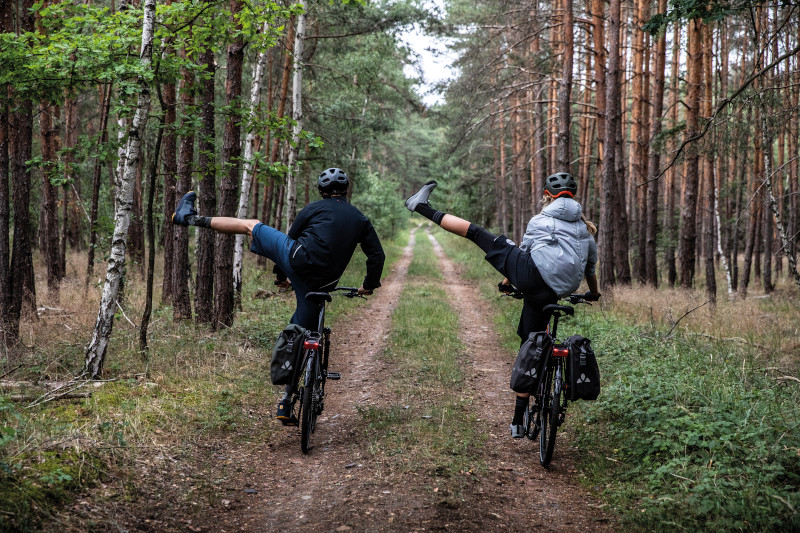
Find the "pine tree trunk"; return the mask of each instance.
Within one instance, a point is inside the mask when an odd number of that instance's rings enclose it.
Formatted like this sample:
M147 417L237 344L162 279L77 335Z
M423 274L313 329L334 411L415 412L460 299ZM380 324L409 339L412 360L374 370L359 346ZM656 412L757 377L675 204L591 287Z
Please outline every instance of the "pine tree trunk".
M522 171L519 167L522 156L521 141L519 99L519 94L517 91L514 96L514 107L512 133L512 190L515 194L512 195L512 240L520 243L524 229L522 218L521 201L523 197L521 183L522 182L521 175Z
M12 333L11 329L18 329L18 322L15 328L11 315L11 293L9 259L11 255L10 242L10 188L11 178L9 166L10 162L9 153L9 126L10 112L9 105L11 100L8 86L0 85L0 131L0 347L10 347L10 341L18 335ZM13 17L12 6L10 2L3 2L0 6L0 32L7 33L13 31Z
M658 172L661 163L660 150L653 149L648 152L647 185L648 204L651 208L647 211L645 258L645 282L654 287L658 286L657 247L658 225L658 202L659 184L655 177ZM656 44L655 54L653 108L649 137L650 143L659 136L662 130L666 58L666 35L662 32ZM667 0L659 0L658 7L658 13L666 12Z
M20 315L36 318L36 297L32 255L30 206L31 178L27 164L32 158L33 130L33 108L29 100L19 99L11 118L9 134L14 225L10 275L11 295L10 310L11 324L8 330L11 344L17 344ZM33 0L23 0L17 9L19 32L32 32L34 29Z
M74 159L74 155L71 150L65 156L65 175L68 185L65 186L65 198L68 198L68 216L63 222L70 248L76 251L83 251L85 244L82 220L86 220L81 203L82 189L80 175ZM67 98L64 105L65 113L65 136L64 143L66 148L76 149L79 138L79 116L78 103L75 98ZM65 245L62 241L62 251L66 249ZM66 275L65 267L61 270ZM64 261L64 251L61 257ZM75 191L73 195L70 190Z
M631 197L631 203L636 199L635 204L631 206L631 215L637 218L635 223L637 248L633 258L635 277L640 284L645 282L644 246L645 242L642 222L646 217L647 210L645 189L641 187L645 180L642 155L643 119L644 94L646 83L644 72L644 32L641 28L646 17L645 10L649 0L636 0L635 7L633 30L632 57L632 91L630 164L631 182L634 188Z
M213 324L215 331L232 325L234 316L233 261L234 236L218 233L216 237L215 250L215 314ZM225 123L222 154L224 174L219 187L220 193L219 216L235 218L238 199L239 175L239 167L241 152L241 138L240 117L231 115ZM245 45L240 36L228 46L227 61L227 72L225 88L227 106L233 105L241 96L244 49ZM231 0L231 13L234 18L242 9L242 0ZM238 25L238 21L232 21Z
M57 154L60 144L56 122L60 114L59 108L47 101L42 101L39 110L39 120L41 136L41 150L43 165L41 176L42 188L42 202L43 226L39 229L42 236L42 253L46 265L48 292L48 298L55 306L59 301L59 289L62 276L60 272L58 206L58 188L52 183L59 178L57 167Z
M574 35L573 26L574 22L573 9L573 0L564 0L563 19L563 59L561 77L558 88L558 116L557 167L558 171L571 173L570 165L571 159L571 133L570 129L571 121L570 99L572 87Z
M95 161L92 185L92 193L90 217L90 235L87 256L87 265L85 285L88 287L88 285L94 272L95 252L97 245L97 228L99 205L99 195L101 182L102 160L99 153ZM110 113L110 109L112 89L112 83L103 86L101 114L100 124L101 134L101 148L108 144L108 118Z
M179 148L177 174L177 186L174 192L176 201L192 189L192 178L194 158L194 148L195 136L188 124L196 114L194 105L195 83L193 71L189 69L183 69L180 87L180 102L183 116L182 125L184 132L179 141ZM173 295L173 321L192 320L191 300L189 290L189 282L191 275L188 250L189 238L188 227L173 224L173 260L172 271L173 281L172 285ZM187 59L188 53L184 48L183 58Z
M690 289L693 285L695 271L697 231L697 198L699 183L699 160L696 151L691 150L687 157L684 193L681 208L681 228L678 254L680 266L680 282L682 287ZM697 19L689 22L688 49L688 72L686 105L687 109L687 117L686 136L692 136L698 133L699 121L700 90L702 81L702 21Z
M139 331L139 351L148 359L148 330L152 311L156 241L155 234L154 214L153 210L155 195L155 190L157 186L157 174L164 131L165 113L163 107L157 131L157 136L148 176L147 197L145 216L145 227L148 246L145 303Z
M202 78L200 90L200 111L201 129L198 146L199 151L198 164L200 174L198 212L204 216L212 216L216 213L215 136L215 108L214 104L215 90L215 74L214 53L209 45L198 57L198 64L204 69L206 77ZM207 324L213 322L215 232L199 230L198 237L195 300L195 322Z
M117 196L114 231L112 245L100 307L92 339L86 351L84 370L84 374L91 378L98 378L101 374L118 304L117 298L124 271L126 242L133 200L133 186L139 164L141 142L147 121L150 104L150 94L147 80L143 77L139 79L140 91L135 115L128 135L124 170L119 177L119 182L116 188ZM144 69L149 69L151 64L156 4L156 0L145 0L140 60Z
M704 245L706 288L706 294L712 305L716 303L717 293L714 258L715 250L714 239L715 233L714 229L715 223L714 214L717 200L714 170L714 152L708 152L703 155L704 179L706 185L705 198L705 232ZM708 24L704 24L702 28L703 70L704 92L701 113L703 117L710 117L712 113L713 83L714 77L712 67L712 58L713 50L711 28Z
M281 79L280 92L278 98L278 106L276 112L276 118L280 119L284 117L286 104L288 97L288 90L292 69L292 59L294 51L294 16L287 23L287 30L285 40L286 54L285 52ZM277 136L273 141L269 160L271 164L278 160L280 141ZM275 226L279 225L276 219Z
M606 106L604 136L603 169L601 193L599 240L599 281L601 290L609 290L616 282L614 263L614 241L618 237L614 209L614 197L617 193L616 156L616 137L619 126L619 108L620 104L619 87L620 74L619 69L619 42L621 9L620 0L611 0L608 15L608 66L605 77L606 89Z
M499 194L496 196L498 204L497 209L498 209L499 233L505 235L508 231L508 215L507 211L508 207L507 197L506 172L506 157L505 130L504 111L502 102L498 114L498 131L497 135L499 138L499 161L500 167L497 176L497 186Z
M167 305L172 305L174 294L173 284L174 280L174 234L176 226L170 223L177 202L176 193L177 171L177 138L175 127L177 119L176 85L173 79L163 86L163 98L166 106L165 113L165 131L163 139L163 151L162 155L164 223L162 227L162 234L164 253L164 267L162 286L161 303Z

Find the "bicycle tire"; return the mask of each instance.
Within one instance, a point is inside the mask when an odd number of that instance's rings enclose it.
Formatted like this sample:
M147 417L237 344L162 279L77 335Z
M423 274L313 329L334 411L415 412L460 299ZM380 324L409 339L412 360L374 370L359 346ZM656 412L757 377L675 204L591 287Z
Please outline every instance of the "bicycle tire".
M547 374L545 375L543 400L540 409L541 432L539 436L540 452L540 463L543 467L547 467L551 462L554 450L559 418L561 392L560 387L556 391L555 380L556 362L552 361L548 365Z
M539 411L538 407L535 403L526 409L524 421L525 433L528 439L535 441L539 433ZM530 400L533 400L533 396L531 396Z
M311 435L313 432L316 419L315 407L313 404L314 395L313 390L316 384L316 367L315 360L316 354L312 354L309 360L309 362L303 382L304 384L301 391L301 451L306 455L311 448Z

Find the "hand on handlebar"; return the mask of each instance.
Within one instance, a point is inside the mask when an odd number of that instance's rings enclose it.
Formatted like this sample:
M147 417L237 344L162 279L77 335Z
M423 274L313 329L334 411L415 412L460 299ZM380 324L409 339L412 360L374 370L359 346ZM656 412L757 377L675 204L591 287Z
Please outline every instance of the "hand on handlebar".
M515 288L510 283L507 278L502 280L502 281L498 283L498 288L499 292L506 294L510 294L514 292Z
M591 291L587 291L584 295L582 295L583 299L587 301L599 301L601 294L599 293L592 293Z

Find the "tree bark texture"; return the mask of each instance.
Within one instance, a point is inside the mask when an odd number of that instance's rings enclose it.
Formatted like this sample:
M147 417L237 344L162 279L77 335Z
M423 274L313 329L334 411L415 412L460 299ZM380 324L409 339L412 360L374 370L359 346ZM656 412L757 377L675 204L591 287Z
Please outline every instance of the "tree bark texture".
M213 51L208 44L206 49L200 54L198 59L205 71L201 82L200 103L201 130L198 146L199 151L198 162L200 174L198 212L205 216L212 216L216 211L215 128L215 108L214 104L215 68ZM211 323L213 319L213 312L215 237L214 232L199 230L198 238L195 301L195 319L197 323Z
M177 201L176 195L177 169L177 135L175 129L177 118L177 106L176 85L173 79L164 84L162 94L165 104L165 133L162 141L163 147L162 161L164 209L163 213L165 222L162 227L162 236L164 252L164 261L161 300L162 304L171 305L173 301L174 291L173 285L174 279L173 273L174 257L174 234L176 226L167 222L171 220Z
M655 178L661 164L660 151L653 149L648 152L647 185L648 203L651 208L647 211L645 262L645 279L648 284L654 287L658 285L657 245L658 225L658 204L659 183ZM649 142L652 143L659 136L662 131L666 58L666 38L664 33L659 38L656 44L655 54L653 106ZM667 0L659 0L658 13L665 13L667 6Z
M678 255L680 259L680 283L682 287L689 288L693 286L695 270L697 231L697 198L699 183L699 158L696 151L692 150L686 160L686 174L684 178L684 190L681 208L681 228ZM688 53L687 66L688 70L686 108L687 117L686 122L687 136L696 135L699 129L699 112L702 77L702 20L691 20L688 26Z
M43 256L45 260L47 273L48 296L52 303L56 304L59 300L59 290L62 274L60 270L61 262L60 257L58 211L58 187L52 183L60 177L57 168L57 153L60 147L57 122L60 113L59 108L44 100L39 107L39 120L41 136L42 164L42 203L43 225L40 229Z
M0 90L3 98L0 98L0 346L8 348L9 344L9 336L8 331L12 324L10 313L11 303L11 291L9 261L11 254L9 233L10 229L10 187L11 183L9 149L10 94L8 86L0 86ZM13 17L12 6L10 2L3 2L0 6L0 32L6 33L13 31Z
M603 168L601 191L599 241L599 282L601 290L608 290L616 283L614 264L614 239L618 237L614 209L614 197L617 193L616 158L616 136L618 128L620 99L619 94L619 41L621 8L620 0L611 0L608 15L608 66L606 72L606 107L604 137Z
M99 153L95 161L92 185L92 193L90 219L90 231L89 244L87 254L86 285L88 285L94 272L95 252L97 245L97 228L99 205L99 197L101 182L102 161ZM110 109L112 89L112 83L103 85L100 125L101 131L101 147L108 143L108 130L107 126Z
M563 59L561 76L558 89L558 113L559 119L558 128L557 167L559 171L571 173L570 163L572 158L571 141L571 107L570 99L572 90L574 35L573 26L574 22L573 7L573 0L564 0L563 13Z
M190 128L187 124L195 114L194 100L195 82L193 72L188 69L183 69L180 87L180 98L183 128L184 132L179 141L179 154L177 172L177 186L175 192L176 203L186 193L192 189L192 175L194 159L194 147L195 137ZM190 270L188 249L189 239L188 227L173 225L173 249L174 255L172 272L173 280L173 320L180 321L192 318L191 303L189 289ZM183 55L185 60L188 53L184 50Z
M232 326L234 316L233 264L234 236L218 233L216 237L215 250L215 315L213 325L214 329ZM224 175L220 184L220 197L219 216L235 217L237 208L241 149L240 119L238 111L232 114L225 123L222 155L224 167ZM239 108L242 85L242 73L245 42L239 36L228 46L227 59L227 74L225 88L227 106L234 108ZM239 24L237 17L242 8L242 2L238 0L231 0L231 11L235 26Z

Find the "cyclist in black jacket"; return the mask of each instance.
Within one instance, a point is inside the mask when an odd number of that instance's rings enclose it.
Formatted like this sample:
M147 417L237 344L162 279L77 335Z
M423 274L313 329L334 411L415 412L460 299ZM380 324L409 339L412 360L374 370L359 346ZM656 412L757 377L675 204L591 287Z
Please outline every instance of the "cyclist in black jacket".
M317 328L318 307L304 298L308 292L325 291L335 287L359 243L367 256L366 275L358 294L371 294L373 290L381 286L380 279L385 258L380 241L370 220L347 201L346 196L349 180L345 172L337 168L331 168L322 172L318 179L318 186L322 199L308 205L299 212L287 235L254 219L249 220L227 217L199 217L194 207L196 195L192 190L181 199L173 215L173 224L192 225L209 228L219 232L252 235L251 251L275 262L276 285L288 286L290 281L295 293L298 306L290 321L307 329ZM277 418L288 424L296 424L296 420L292 420L289 402L294 385L287 385L285 397L279 404Z

